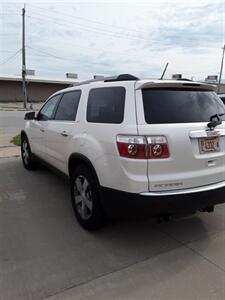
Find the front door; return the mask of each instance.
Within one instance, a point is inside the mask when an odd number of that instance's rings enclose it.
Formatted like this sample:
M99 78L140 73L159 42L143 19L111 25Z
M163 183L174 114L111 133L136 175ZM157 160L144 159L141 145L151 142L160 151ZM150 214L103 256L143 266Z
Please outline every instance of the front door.
M31 132L30 136L31 138L32 152L43 159L46 159L46 137L49 119L50 121L54 115L59 99L60 101L61 95L56 95L49 99L39 112L36 119L30 122L30 130Z
M48 122L47 135L46 139L47 155L47 161L57 168L66 173L67 171L67 154L70 141L73 137L74 131L76 127L75 121L81 92L80 90L77 90L65 93L64 93L56 110L54 118Z

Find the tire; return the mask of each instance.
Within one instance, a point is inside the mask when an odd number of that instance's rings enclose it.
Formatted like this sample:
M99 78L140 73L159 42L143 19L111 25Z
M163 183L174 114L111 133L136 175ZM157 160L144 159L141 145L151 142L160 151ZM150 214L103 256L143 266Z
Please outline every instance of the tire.
M22 160L24 167L28 170L34 170L36 168L36 164L33 157L30 146L28 139L26 135L22 135L21 138L21 154Z
M95 230L99 228L104 226L105 220L103 212L100 201L99 185L89 168L84 165L80 165L74 169L71 179L71 197L74 210L77 220L81 226L87 230Z

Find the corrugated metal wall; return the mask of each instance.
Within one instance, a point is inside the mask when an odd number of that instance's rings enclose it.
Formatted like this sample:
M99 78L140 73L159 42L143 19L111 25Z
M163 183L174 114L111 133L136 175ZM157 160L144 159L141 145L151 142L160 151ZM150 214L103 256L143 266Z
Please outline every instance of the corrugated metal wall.
M50 95L57 91L70 86L69 84L49 83L28 82L27 86L28 96L28 101L33 102L42 102L46 100ZM18 102L23 101L22 88L22 82L18 81L10 81L0 80L0 102ZM225 93L225 84L221 84L220 93Z
M28 97L28 101L33 102L38 102L45 101L50 95L59 90L67 87L70 85L66 84L46 83L29 82L27 85ZM22 88L22 82L16 81L10 81L0 80L0 102L16 102L23 101Z

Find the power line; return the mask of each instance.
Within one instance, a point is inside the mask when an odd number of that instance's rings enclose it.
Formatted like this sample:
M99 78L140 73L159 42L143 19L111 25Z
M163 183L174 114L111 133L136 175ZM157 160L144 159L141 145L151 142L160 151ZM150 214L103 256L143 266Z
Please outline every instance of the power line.
M137 55L131 55L126 53L128 52L122 51L118 52L112 51L107 51L107 54L110 55L118 55L123 57L123 59L126 58L134 59L135 60L137 59ZM45 51L37 49L36 47L35 49L29 45L26 47L32 50L37 51L43 54L41 57L46 56L51 56L49 57L60 59L67 60L66 58L60 57L56 55L49 53L50 52L46 53ZM89 47L89 46L83 47L74 43L70 42L70 46L75 46L73 47L78 48L83 50L87 50L87 47ZM81 62L80 60L68 59L68 61L76 61ZM97 48L96 51L102 50L102 48ZM27 55L30 56L30 55L31 54ZM97 64L96 62L95 64ZM99 63L98 65L100 65Z
M48 21L58 25L62 27L62 25L66 25L65 23L73 24L77 27L81 27L81 30L98 33L105 34L112 36L115 38L117 37L120 38L133 40L137 41L138 40L142 40L142 39L141 37L137 38L117 32L114 32L106 29L92 28L91 27L82 25L78 23L67 20L59 20L59 21L48 18L50 17L45 16L42 14L36 13L42 16L39 18L32 16L28 16L31 18L37 19L43 21ZM91 63L85 62L81 60L71 59L69 59L52 54L45 51L35 49L31 47L27 47L33 50L41 53L46 56L54 58L61 60L73 62L77 61L81 62L85 64L91 65L95 64L99 66L103 66L104 64L105 63L99 64L101 63ZM0 65L8 62L3 60L1 64L0 62ZM202 48L213 48L214 50L214 47L199 47ZM7 60L13 59L14 57L9 57ZM15 56L19 54L14 53ZM147 39L143 39L145 42L146 40ZM160 47L158 44L158 48ZM64 22L64 24L61 23ZM163 42L162 39L161 42ZM162 44L161 47L162 49Z
M43 20L46 21L51 22L60 26L65 25L71 24L76 25L76 29L81 30L88 32L92 32L94 33L106 35L116 38L120 38L130 40L139 41L144 39L139 38L131 37L133 36L126 35L116 32L94 28L89 27L82 25L78 23L72 22L65 20L60 20L60 23L55 20L43 17L38 17L30 16L30 15L27 17L43 21Z
M100 64L102 63L91 62L90 64L89 62L75 59L69 59L55 55L48 52L42 50L36 49L27 45L26 44L26 48L36 51L45 55L49 57L50 57L61 60L71 62L79 62L85 64L92 65L96 65L101 66L105 63Z
M42 17L35 17L30 15L26 16L33 19L36 19L41 21L45 20L44 21L52 22L60 26L68 24L72 24L77 26L76 27L76 29L81 30L88 32L92 32L105 35L108 35L112 37L116 38L116 37L124 39L132 40L137 42L138 41L142 41L140 40L146 41L146 39L140 37L136 37L128 35L123 34L118 32L115 32L107 30L101 29L93 28L79 24L79 23L72 22L67 20L60 20L61 23L60 23L53 19L51 19L42 15ZM78 25L79 28L77 28Z
M1 62L0 61L0 65L3 65L16 57L21 51L21 49L19 49L19 50L14 53L14 54L10 56L6 59Z
M116 37L124 39L133 40L135 41L140 40L146 41L147 40L140 37L134 37L129 35L125 35L118 32L115 32L103 29L95 28L94 29L74 22L72 22L68 20L60 20L60 22L68 23L73 24L81 28L79 28L79 29L90 32L94 32L100 34L106 34L110 36L115 38ZM35 12L35 14L41 15L41 19L40 17L28 16L29 18L33 18L38 20L41 21L46 21L46 20L54 23L60 26L64 25L65 24L61 24L54 19L49 19L49 16L43 16L43 14L38 14L40 13ZM153 41L151 42L163 42L161 41L151 40ZM208 47L202 47L205 48L210 48ZM214 47L209 47L212 48ZM35 7L37 7L36 5ZM41 9L40 7L39 9Z
M45 51L31 47L27 45L26 44L26 48L27 48L40 53L43 55L41 55L42 57L45 56L50 57L61 60L71 62L78 62L84 64L91 65L95 65L100 66L104 65L104 62L100 63L92 62L86 62L88 61L81 60L70 58L61 57ZM90 59L94 59L96 58L92 58ZM39 54L38 56L40 56ZM86 57L85 59L87 59Z
M83 65L91 66L95 65L98 69L100 67L103 73L111 75L112 74L108 72L108 66L106 66L104 62L100 63L92 62L88 62L86 58L86 60L68 59L67 59L63 57L57 56L51 53L41 50L36 49L27 45L26 44L26 48L29 49L33 50L37 52L41 53L41 55L36 55L40 57L40 56L43 57L43 56L55 58L60 60L74 63L77 62L82 64ZM119 63L118 61L117 59L117 63ZM95 59L93 58L92 58L93 60ZM29 57L29 54L28 55Z
M29 15L27 16L32 19L36 19L40 21L46 21L51 22L60 26L70 24L76 25L76 28L87 32L92 32L96 33L110 36L114 38L120 38L126 40L132 40L136 42L138 41L142 41L146 42L147 40L146 38L131 36L132 35L127 35L117 32L110 31L105 29L93 28L82 25L78 23L72 22L68 20L60 20L61 23L57 22L56 20L43 15L38 13L34 13L39 15L38 17L37 17ZM201 46L197 48L209 49L207 48L215 49L219 49L219 47L218 47ZM152 43L161 43L164 41L162 40L150 39ZM167 46L167 42L165 40L164 44L160 46ZM201 36L201 37L205 39L205 35ZM159 45L156 47L159 48ZM77 28L78 25L79 28Z
M150 32L146 31L140 31L136 29L128 29L124 27L120 26L114 25L109 24L98 21L92 20L74 15L66 14L55 10L50 12L53 13L57 14L61 16L63 15L68 17L73 18L79 19L84 21L97 24L111 27L115 28L115 27L123 30L131 32L131 31L134 32L134 31L138 33L150 34ZM98 30L110 32L116 34L122 34L123 36L130 37L135 39L142 40L142 39L146 41L146 38L143 38L131 35L127 35L123 33L112 31L110 31L106 29L95 28L95 30ZM91 28L85 25L77 23L72 22L73 21L66 20L66 22L70 22L72 24L78 25L81 26L86 26L86 28ZM28 4L45 12L46 14L46 10L36 5L30 4ZM39 15L40 16L45 17L48 19L49 19L49 15L47 16L43 15L43 13L38 13L35 11L34 13ZM201 35L202 38L205 39L205 35ZM155 43L156 42L158 41L154 39ZM54 18L54 16L51 16L51 18ZM92 26L91 29L93 28Z
M20 16L19 15L18 13L0 13L0 16L6 16L11 15L9 16L14 15Z
M42 50L36 49L27 45L25 46L30 49L41 53L47 56L50 56L54 58L60 59L64 59L64 58L57 56L53 54L51 54L47 52Z
M117 28L121 30L130 31L134 31L138 33L149 33L148 31L138 30L134 28L129 28L129 29L124 27L112 24L109 24L102 22L81 17L80 16L67 14L55 10L50 12L53 13L60 15L60 16L63 15L74 19L74 18L87 22L97 24L103 26L111 27L113 28ZM36 5L30 4L28 4L45 12L46 12L46 10Z
M19 34L15 33L0 33L0 36L19 36Z
M0 49L0 52L16 52L18 50L6 50Z
M53 10L55 11L51 11L51 13L63 15L67 16L67 17L79 19L84 21L97 24L111 27L115 28L115 27L128 31L127 29L121 26L114 25L108 24L98 21L92 20L74 15L67 14L57 11ZM124 35L124 34L119 32L111 31L105 29L95 28L95 30L100 31L111 33L115 37L114 35L121 35L125 38L128 38L136 40L136 39L141 40L141 37L136 37L129 35ZM73 22L72 22L68 20L62 22L64 22L65 22L73 24L86 28L86 32L87 31L97 32L92 29L92 28ZM28 5L35 8L45 12L46 14L46 10L43 8L36 5L30 4ZM39 15L45 18L49 21L49 15L47 16L43 15L43 13L41 13L41 14L35 11L34 13ZM139 33L144 33L143 31L139 31L135 29L132 29L132 31L141 32ZM56 24L61 25L55 20L51 20ZM32 16L32 18L36 18L34 17ZM62 20L59 21L61 22L63 21ZM205 47L203 48L207 48L209 47ZM146 33L148 33L147 30Z

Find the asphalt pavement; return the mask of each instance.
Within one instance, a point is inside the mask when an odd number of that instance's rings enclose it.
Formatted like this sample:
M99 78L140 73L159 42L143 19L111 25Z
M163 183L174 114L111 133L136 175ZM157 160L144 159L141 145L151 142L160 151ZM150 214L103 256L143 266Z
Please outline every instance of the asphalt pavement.
M154 219L120 220L112 222L105 228L95 232L90 233L82 229L77 223L74 217L70 200L68 181L42 167L38 170L31 172L24 170L19 157L10 159L0 159L0 300L7 300L48 299L52 300L71 299L105 299L174 299L225 299L225 205L217 206L213 214L201 213L191 216L177 218L168 223L157 224Z
M12 110L12 103L0 103L0 146L1 146L3 139L4 138L11 137L16 135L20 133L21 130L24 126L24 119L25 113L28 111L21 111L17 110L17 108L19 109L22 104L20 102L20 106L16 105L13 109L15 110ZM39 103L34 105L34 109L39 109L43 103ZM8 110L1 110L2 109L10 109Z
M19 134L20 134L21 130L24 126L24 116L25 112L17 111L0 111L0 159L4 157L20 156L20 149L12 143L11 142L13 137Z
M18 133L24 125L24 116L26 112L22 111L0 111L0 133Z

